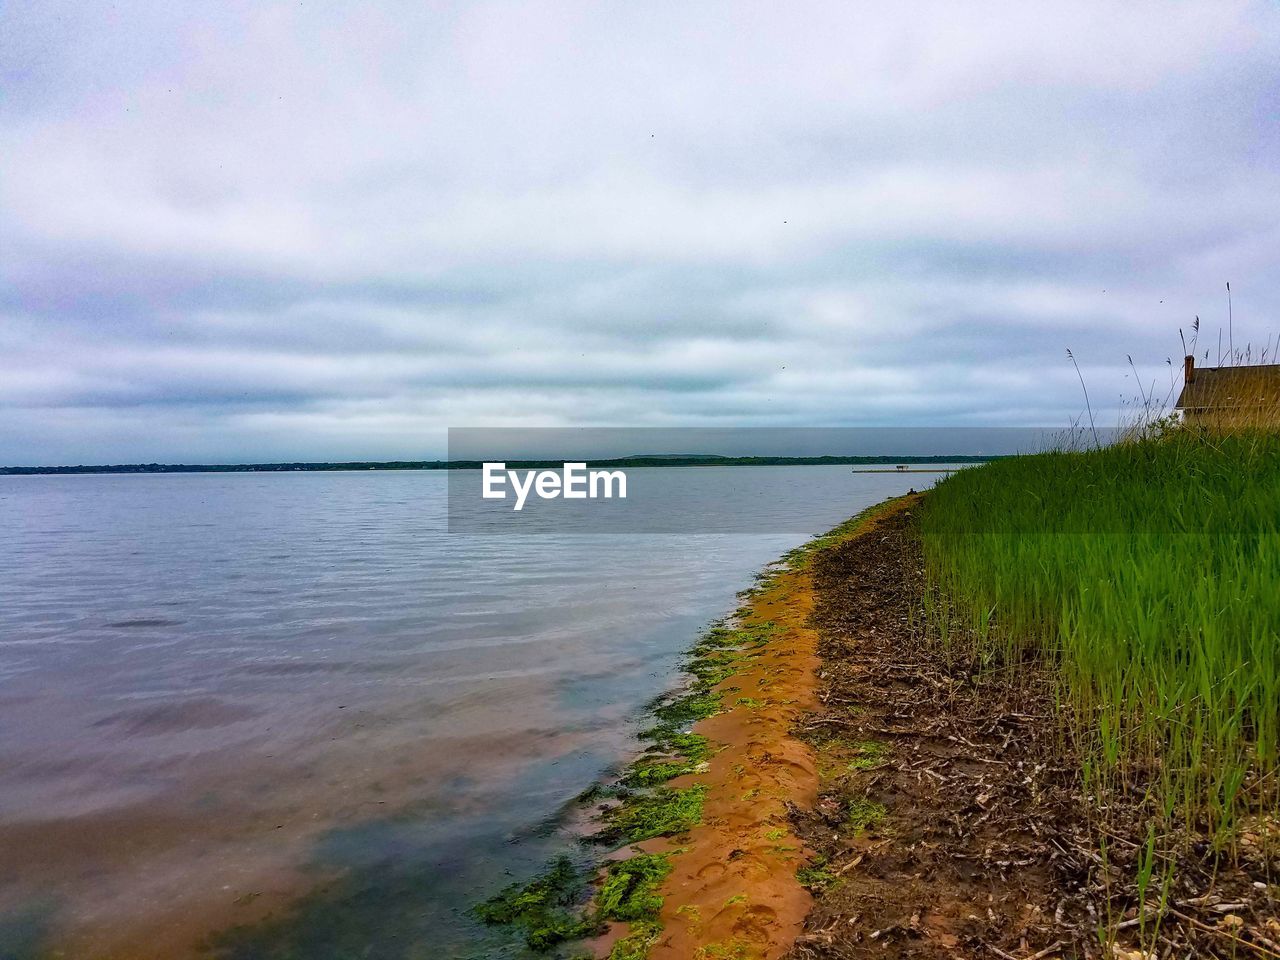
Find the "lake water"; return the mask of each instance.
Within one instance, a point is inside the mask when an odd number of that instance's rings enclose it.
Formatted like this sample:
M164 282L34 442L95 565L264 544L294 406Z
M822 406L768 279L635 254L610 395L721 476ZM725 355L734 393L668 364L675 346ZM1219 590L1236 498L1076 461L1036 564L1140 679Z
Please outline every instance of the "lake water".
M731 611L757 570L789 548L885 497L933 482L930 474L854 474L846 467L650 468L645 489L776 518L773 534L475 536L448 532L443 472L133 475L0 477L0 957L153 960L507 957L519 954L506 932L480 929L467 916L468 905L542 864L566 843L558 831L576 793L629 757L645 702L677 682L678 657L708 622Z

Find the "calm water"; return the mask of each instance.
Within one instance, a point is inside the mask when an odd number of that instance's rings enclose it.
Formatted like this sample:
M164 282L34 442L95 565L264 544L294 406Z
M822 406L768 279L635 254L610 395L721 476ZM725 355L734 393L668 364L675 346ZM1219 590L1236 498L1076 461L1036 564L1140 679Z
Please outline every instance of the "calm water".
M446 476L437 472L0 477L0 958L347 958L508 957L518 952L501 932L478 930L465 916L468 904L542 862L565 842L555 833L574 794L627 757L643 703L673 683L679 654L709 620L727 613L758 568L806 537L800 535L465 536L445 531ZM781 526L814 535L885 496L930 483L931 475L853 474L846 467L649 469L648 490L666 484L685 502L702 497L786 520Z

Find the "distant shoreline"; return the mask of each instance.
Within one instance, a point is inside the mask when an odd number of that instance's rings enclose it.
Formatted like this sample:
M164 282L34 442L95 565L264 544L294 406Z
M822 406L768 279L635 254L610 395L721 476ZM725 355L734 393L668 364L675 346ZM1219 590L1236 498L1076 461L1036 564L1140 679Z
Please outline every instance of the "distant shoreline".
M434 460L418 461L289 462L229 464L132 464L18 467L0 467L0 475L135 474L258 472L308 472L374 470L453 470L480 469L484 460ZM877 465L961 463L982 463L1008 456L950 455L914 456L728 457L709 455L672 456L643 455L629 457L585 460L591 466L623 468L653 467L726 466ZM509 469L537 469L563 466L564 460L506 460Z

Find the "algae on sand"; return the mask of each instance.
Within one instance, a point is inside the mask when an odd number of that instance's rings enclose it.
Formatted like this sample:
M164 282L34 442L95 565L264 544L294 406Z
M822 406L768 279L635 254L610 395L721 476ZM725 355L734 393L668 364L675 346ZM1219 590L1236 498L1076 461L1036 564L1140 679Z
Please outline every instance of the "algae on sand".
M604 924L584 908L590 891L587 879L567 856L561 856L542 874L525 883L512 884L474 908L474 915L488 925L512 925L521 928L529 947L536 950L546 950L559 943L593 936L603 932Z
M598 815L605 827L589 839L597 843L619 845L684 833L701 822L707 787L704 783L676 789L666 785L667 781L701 771L719 747L689 728L724 709L724 694L741 692L720 686L757 657L779 628L771 621L732 625L720 620L700 638L682 664L690 682L682 692L665 695L649 705L655 723L639 735L649 745L613 785L598 784L581 795L579 801L616 800ZM659 887L672 868L668 854L639 854L608 866L592 901L588 903L569 861L564 857L546 874L525 885L511 887L479 908L476 914L489 923L515 923L526 927L526 942L543 950L564 940L589 936L611 921L630 923L630 932L613 946L609 960L641 960L661 935ZM756 708L764 701L743 695L736 703ZM778 573L772 570L761 579L766 587ZM750 616L744 608L737 616Z
M651 948L656 944L662 933L662 925L653 919L633 924L630 933L624 938L616 943L609 954L609 960L645 960L649 955Z
M671 869L668 855L640 854L610 865L594 898L590 898L590 877L562 855L545 872L525 882L513 884L473 909L478 919L489 925L514 925L523 931L527 946L542 952L564 942L600 935L611 921L632 923L632 933L617 946L610 957L642 957L653 942L652 935L661 928L655 923L663 901L656 891Z
M639 854L626 860L611 865L595 899L600 914L610 920L631 922L655 919L664 901L657 893L657 889L672 869L669 856L664 854Z
M636 794L626 800L619 806L606 811L603 815L608 826L601 838L626 843L633 843L659 836L675 835L686 832L700 821L707 787L701 784L681 789L662 786L644 794Z

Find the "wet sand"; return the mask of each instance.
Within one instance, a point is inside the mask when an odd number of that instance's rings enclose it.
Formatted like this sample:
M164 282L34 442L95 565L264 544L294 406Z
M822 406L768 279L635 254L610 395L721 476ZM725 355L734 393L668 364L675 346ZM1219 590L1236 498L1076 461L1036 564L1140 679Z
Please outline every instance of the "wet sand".
M676 788L698 782L708 785L703 822L678 844L686 851L673 859L674 867L664 887L663 937L650 954L653 960L680 960L711 944L746 948L745 957L778 957L798 933L811 901L794 877L802 852L788 822L786 802L812 803L816 797L817 775L811 750L789 736L794 720L815 706L816 636L805 624L813 605L808 573L785 573L752 602L744 626L771 621L780 629L756 661L718 686L733 708L699 723L694 731L726 746L711 761L707 774L672 781ZM738 703L739 698L758 702L758 706Z
M775 632L758 656L716 687L727 709L696 724L693 730L722 746L705 771L673 780L669 785L678 788L699 784L707 786L702 822L683 836L638 844L646 852L676 852L671 873L661 888L663 934L650 953L651 960L684 960L696 956L730 956L744 960L772 960L783 955L801 932L813 900L795 877L809 855L792 828L789 806L811 807L817 800L819 777L812 748L791 735L797 721L817 708L818 671L817 634L810 622L815 600L812 570L802 561L767 578L737 617L742 627L773 625ZM878 513L843 532L839 539L857 536ZM616 934L596 947L609 946Z

